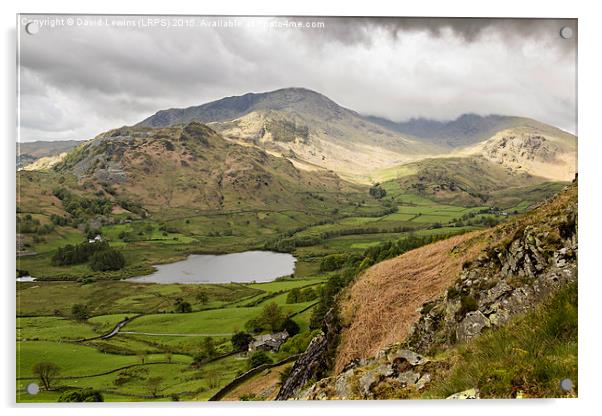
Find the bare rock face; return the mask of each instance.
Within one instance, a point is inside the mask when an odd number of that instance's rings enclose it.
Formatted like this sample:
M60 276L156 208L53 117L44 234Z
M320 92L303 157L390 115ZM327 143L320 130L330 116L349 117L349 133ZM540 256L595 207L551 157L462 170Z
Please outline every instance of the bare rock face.
M322 375L327 366L326 357L328 347L327 342L327 337L323 334L318 334L310 343L306 351L295 363L288 377L282 386L275 400L286 400L292 398L302 387L306 385L309 380L317 375Z
M491 326L491 322L479 311L474 311L466 314L465 318L461 321L457 327L456 332L456 336L458 341L463 342L467 341L481 333L483 329Z
M406 394L424 389L432 379L429 368L430 360L417 353L403 348L398 344L394 344L378 353L374 358L367 360L356 360L352 362L337 376L324 379L301 392L297 398L303 400L316 400L326 399L349 400L403 398Z
M310 380L317 380L326 376L331 367L332 354L333 350L337 343L338 335L339 331L338 322L335 317L335 313L332 309L325 316L322 333L313 338L306 350L293 366L289 375L282 385L275 400L286 400L299 397L299 392L307 385Z
M475 388L474 388L463 391L455 393L446 398L448 399L457 400L475 399L479 399L480 398L479 394L479 390Z

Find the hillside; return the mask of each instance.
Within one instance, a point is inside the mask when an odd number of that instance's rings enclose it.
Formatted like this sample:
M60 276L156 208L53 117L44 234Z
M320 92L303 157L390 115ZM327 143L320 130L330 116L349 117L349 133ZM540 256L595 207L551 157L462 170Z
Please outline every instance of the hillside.
M576 330L568 330L565 338L558 338L559 332L543 325L575 327L576 304L571 304L577 278L577 185L573 184L545 203L492 229L450 238L406 253L375 265L360 273L353 283L338 296L336 310L327 317L324 328L325 336L316 338L300 361L308 369L315 362L328 362L324 355L333 354L333 375L301 390L298 383L296 397L305 399L330 398L405 398L448 393L451 385L472 389L469 395L479 396L479 392L496 397L514 397L517 393L540 397L558 396L558 379L550 380L536 369L549 364L548 356L540 357L532 349L547 345L554 346L549 355L561 354L566 373L560 374L558 368L547 367L554 377L569 377L576 381ZM463 354L478 358L481 367L471 367L469 375L464 377L454 365L469 367L471 363L452 359ZM513 358L516 354L508 349L508 344L530 356L528 369ZM490 351L491 365L507 365L501 369L482 367L489 365L478 349ZM286 398L290 398L296 382L293 376L285 384ZM555 314L559 303L569 310L566 316ZM503 369L498 382L488 377ZM450 373L454 374L454 383L444 384ZM516 332L507 332L505 325L515 325ZM300 369L294 367L291 374L301 374ZM306 371L300 381L311 378Z
M228 142L210 128L195 121L185 126L157 129L141 127L116 129L102 134L71 152L55 168L56 172L74 173L80 182L90 182L89 186L118 198L122 196L138 201L151 212L168 208L189 208L193 209L226 211L256 208L312 210L322 205L322 201L313 197L311 192L326 193L325 198L335 198L329 194L351 192L359 189L340 180L336 175L326 172L310 173L298 170L289 160L272 156L257 148Z
M490 138L464 151L468 154L477 154L499 165L519 172L523 172L553 180L567 181L573 178L577 170L577 141L575 137L559 130L540 125L538 126L522 126L500 131Z
M58 140L54 141L39 141L19 143L17 145L17 169L23 168L42 158L48 158L46 163L29 169L33 170L39 169L40 166L48 167L48 162L59 155L68 151L82 143L81 141L73 140Z
M546 131L558 135L570 136L565 132L532 119L521 117L498 115L491 115L483 116L476 114L463 114L454 120L444 121L421 118L415 118L401 122L395 122L382 118L368 115L366 119L394 131L396 131L409 137L421 139L451 148L463 148L486 140L503 130L527 127Z
M469 156L467 157L454 157L427 159L405 165L397 174L397 178L393 180L403 189L422 196L446 203L460 204L466 206L494 205L503 208L509 207L500 196L507 190L528 187L538 187L548 180L541 177L533 176L525 172L501 166L481 156Z

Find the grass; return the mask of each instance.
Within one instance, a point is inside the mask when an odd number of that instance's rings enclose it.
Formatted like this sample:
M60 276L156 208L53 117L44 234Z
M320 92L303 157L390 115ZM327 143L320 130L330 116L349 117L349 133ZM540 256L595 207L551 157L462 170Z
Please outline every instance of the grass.
M45 361L52 362L58 365L60 369L60 376L83 376L105 372L124 366L141 363L140 357L133 355L120 355L103 353L91 347L74 343L41 341L26 341L17 343L17 378L34 377L32 370L35 363ZM152 354L145 357L145 362L157 362L165 360L165 356L161 354ZM190 357L184 356L177 356L177 360L190 363Z
M191 303L196 310L212 307L217 307L249 296L264 293L259 289L239 284L193 285L137 283L118 281L101 281L89 284L84 284L73 282L41 282L19 283L17 291L17 314L22 316L45 315L52 315L57 312L65 316L69 316L71 307L75 303L83 303L87 305L92 315L131 314L152 312L159 310L173 311L176 298L180 298ZM201 304L197 298L197 294L202 291L208 295L208 304Z
M220 334L231 334L244 328L244 324L250 319L260 314L263 307L263 305L252 307L239 307L223 308L212 310L182 314L164 314L146 315L137 319L127 326L128 331L152 333L171 334L187 333L194 334L207 334L216 336ZM295 312L303 309L312 303L284 304L282 306L285 312Z
M517 317L501 328L486 333L472 341L447 352L438 359L455 363L449 372L442 373L426 392L426 396L440 398L470 388L476 387L480 389L481 397L498 398L511 398L520 390L525 397L576 397L578 376L577 371L577 339L578 327L577 284L572 284L556 293L546 302L530 313ZM560 381L566 378L571 379L576 386L574 392L566 392L560 389Z
M85 323L81 323L58 317L30 317L26 318L17 318L17 339L24 340L40 340L49 341L76 340L89 337L93 337L97 335L92 326Z

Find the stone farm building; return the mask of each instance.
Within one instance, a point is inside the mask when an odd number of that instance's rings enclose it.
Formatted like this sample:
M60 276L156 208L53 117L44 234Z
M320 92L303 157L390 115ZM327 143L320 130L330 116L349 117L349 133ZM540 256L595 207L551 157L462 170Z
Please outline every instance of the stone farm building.
M248 351L252 353L260 350L277 352L281 344L285 342L289 335L286 330L278 333L257 336L254 341L250 343Z

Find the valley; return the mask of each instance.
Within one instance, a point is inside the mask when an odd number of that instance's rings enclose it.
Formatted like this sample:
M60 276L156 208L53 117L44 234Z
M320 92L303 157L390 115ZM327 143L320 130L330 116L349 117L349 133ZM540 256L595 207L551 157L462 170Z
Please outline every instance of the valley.
M17 282L17 401L56 401L71 391L100 391L105 401L242 399L251 400L274 399L301 354L322 331L329 311L340 309L342 321L349 326L331 368L337 373L355 358L366 359L391 343L400 341L420 316L415 310L451 286L463 263L476 257L484 245L476 245L459 257L442 261L450 249L526 217L566 188L575 175L576 138L551 127L523 118L469 118L451 126L419 123L410 127L364 116L339 106L319 93L295 88L225 99L195 107L161 111L136 125L109 130L56 156L51 163L38 163L17 172L17 276L32 276L33 281ZM220 283L196 283L175 278L161 283L144 282L158 265L167 266L195 255L245 254L258 251L295 257L294 271L275 278L229 278ZM378 292L375 299L357 299L358 287L391 265L390 282L378 282L380 289L395 288L411 274L417 275L411 298ZM363 316L357 327L378 329L383 314L397 318L400 325L367 335L374 344L367 351L358 351L363 338L354 332L355 310ZM261 354L247 351L250 340L285 330L290 335L280 346ZM52 370L51 384L34 397L24 392L28 383L39 381L40 362ZM349 285L347 306L334 298ZM411 313L400 315L400 299L405 299ZM421 260L416 264L397 265L399 258ZM374 308L372 301L387 303Z

